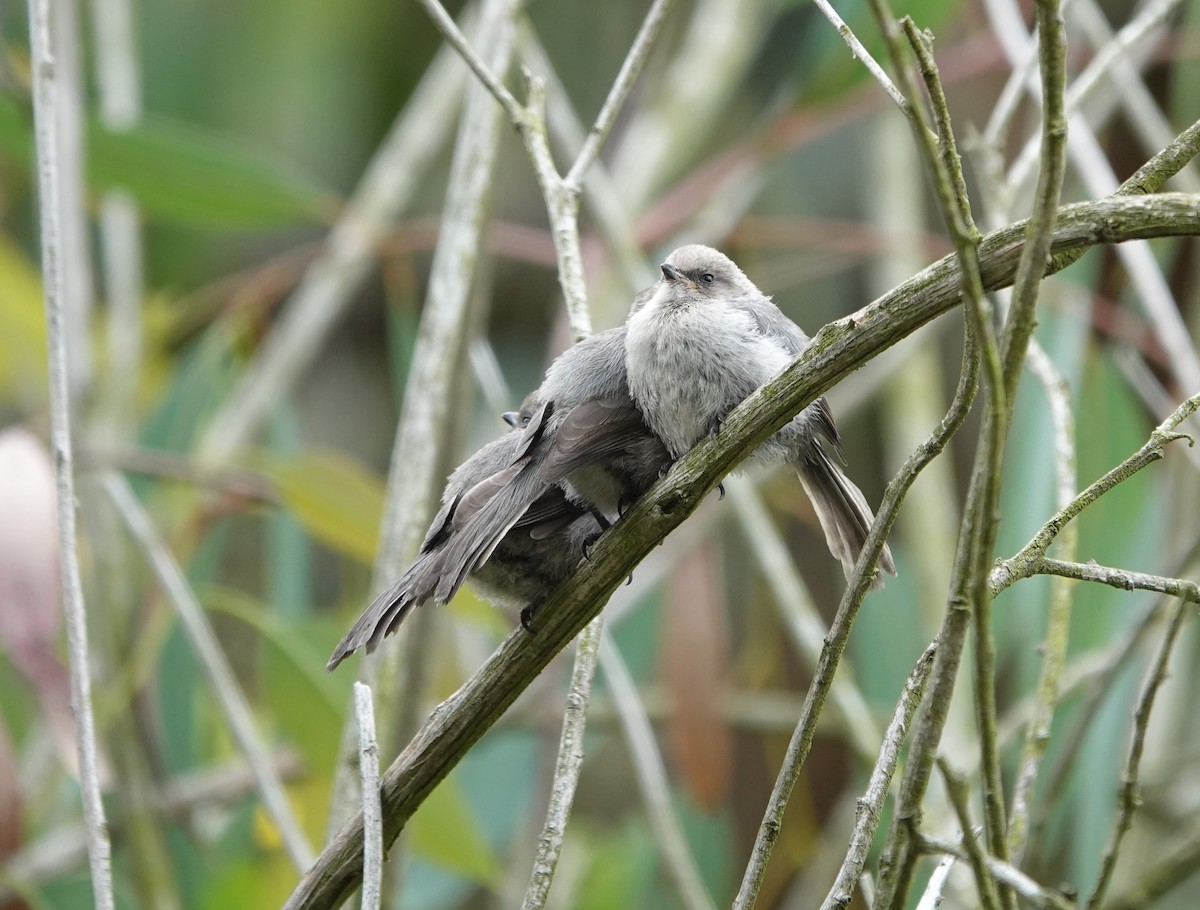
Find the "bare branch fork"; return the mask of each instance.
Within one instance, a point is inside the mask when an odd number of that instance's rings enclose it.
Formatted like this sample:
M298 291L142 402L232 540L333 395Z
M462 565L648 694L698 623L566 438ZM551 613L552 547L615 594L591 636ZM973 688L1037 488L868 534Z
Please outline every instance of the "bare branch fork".
M812 401L884 349L961 303L961 275L953 257L945 257L859 312L824 327L794 364L736 408L717 435L694 448L599 541L590 559L546 605L546 625L533 637L520 630L510 636L461 689L434 711L423 728L382 777L385 846L393 841L415 808L561 649L594 617L633 567L692 512L707 493L744 457ZM1200 235L1200 196L1168 193L1149 197L1112 198L1064 207L1057 217L1051 250L1058 254L1104 243L1161 236ZM360 815L344 825L288 900L287 908L333 907L353 888L362 868L362 820ZM1025 223L1017 223L985 236L980 243L981 276L987 290L1006 286L1012 281L1024 242Z
M1166 578L1104 567L1093 563L1083 564L1051 559L1046 556L1047 551L1064 528L1086 508L1110 490L1147 466L1164 457L1166 446L1183 438L1194 444L1192 437L1185 433L1177 432L1176 428L1200 408L1200 392L1185 401L1154 430L1146 444L1087 488L1049 519L1038 533L1017 553L999 563L990 573L988 584L993 593L998 593L1019 580L1037 574L1049 574L1098 582L1125 589L1146 589L1174 595L1194 603L1200 603L1200 586L1188 580Z
M546 205L559 266L558 273L572 328L577 340L590 333L590 318L588 313L577 218L582 181L608 135L673 1L655 0L577 157L565 177L557 170L550 148L545 118L545 81L527 69L523 70L526 87L526 104L520 103L479 57L438 0L420 0L434 23L504 109L524 142Z

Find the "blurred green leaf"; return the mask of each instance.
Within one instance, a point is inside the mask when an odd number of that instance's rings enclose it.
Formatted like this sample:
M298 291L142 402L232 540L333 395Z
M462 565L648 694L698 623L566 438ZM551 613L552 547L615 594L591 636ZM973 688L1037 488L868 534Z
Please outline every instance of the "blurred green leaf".
M334 678L324 671L325 652L313 643L325 641L324 627L312 622L289 621L281 613L236 590L222 587L206 588L205 602L211 609L235 617L257 631L268 646L260 650L261 680L269 714L288 743L299 748L308 771L321 775L329 773L336 766L337 752L328 746L341 736L342 713L348 701L347 687L350 680Z
M130 132L113 133L91 120L87 126L88 181L95 191L119 186L129 191L146 213L170 220L208 227L261 228L284 224L328 221L337 204L336 196L276 157L246 147L226 137L176 121L151 116ZM10 98L0 96L0 153L29 167L33 156L32 120L29 111Z
M291 460L266 455L260 459L261 467L275 484L285 506L312 536L337 551L369 564L373 561L383 505L384 487L383 481L355 460L344 454L330 451L311 451Z
M0 396L7 399L25 398L36 394L40 400L46 380L46 354L45 325L42 307L43 296L37 266L5 236L0 235Z
M806 101L811 102L828 102L871 78L866 68L852 56L843 39L825 18L814 10L814 28L806 37L803 52L796 55L799 61L818 61L806 87ZM836 5L838 12L873 58L890 73L892 69L883 38L867 5L861 0ZM961 6L952 0L910 0L893 4L896 17L911 16L919 28L932 30L936 33Z
M451 775L436 787L421 806L408 825L413 849L430 861L486 886L498 886L502 873L499 862L485 839L472 809L462 793L455 774Z
M646 906L644 891L652 881L657 859L657 847L644 821L630 821L621 829L590 841L586 854L591 861L576 894L575 910L604 910L608 908Z

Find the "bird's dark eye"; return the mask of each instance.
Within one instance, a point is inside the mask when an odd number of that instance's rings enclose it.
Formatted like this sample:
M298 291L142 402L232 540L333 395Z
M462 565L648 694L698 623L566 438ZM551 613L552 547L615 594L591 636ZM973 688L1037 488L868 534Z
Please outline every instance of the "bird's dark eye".
M711 273L703 273L700 277L702 281L706 284L711 284L715 281L715 276Z

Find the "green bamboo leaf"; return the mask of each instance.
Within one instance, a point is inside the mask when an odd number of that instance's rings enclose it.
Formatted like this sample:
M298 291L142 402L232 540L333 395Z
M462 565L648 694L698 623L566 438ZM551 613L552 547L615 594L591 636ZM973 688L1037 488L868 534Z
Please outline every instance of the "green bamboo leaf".
M656 853L654 839L642 821L635 820L628 822L616 832L589 838L587 853L589 864L574 899L576 910L604 910L602 908L647 906L648 891L653 881Z
M265 455L260 466L276 486L284 505L313 537L335 550L369 565L373 561L383 505L384 486L382 481L357 461L344 454L328 451L312 451L295 458L282 459Z
M502 871L498 860L481 832L478 821L458 784L456 775L452 774L434 789L413 817L408 826L412 847L428 861L485 886L497 886L501 879Z
M328 221L337 206L336 196L279 158L254 150L229 137L166 118L148 117L132 131L113 133L91 119L87 125L88 182L93 191L120 187L130 192L148 215L204 227L261 228L287 224ZM0 155L30 167L33 151L31 112L12 98L0 97Z

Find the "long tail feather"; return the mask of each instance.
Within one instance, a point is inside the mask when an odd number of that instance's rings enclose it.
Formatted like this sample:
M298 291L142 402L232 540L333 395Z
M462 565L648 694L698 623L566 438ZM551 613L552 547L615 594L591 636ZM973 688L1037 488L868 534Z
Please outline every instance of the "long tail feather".
M796 461L796 468L802 485L813 504L831 553L841 562L845 576L849 579L874 520L874 514L860 490L820 447L814 446ZM896 571L890 549L885 545L878 564L882 571L894 575ZM882 572L875 577L873 588L883 588Z

